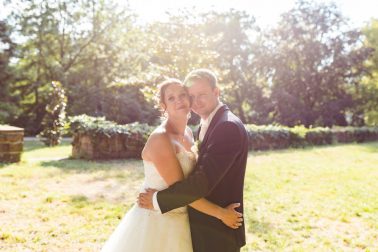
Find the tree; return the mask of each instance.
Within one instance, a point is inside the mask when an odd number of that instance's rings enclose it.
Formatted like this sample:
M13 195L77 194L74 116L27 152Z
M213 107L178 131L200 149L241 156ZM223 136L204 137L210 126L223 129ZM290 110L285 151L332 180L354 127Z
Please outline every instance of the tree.
M41 122L45 112L45 107L48 101L48 84L53 80L59 81L67 91L69 105L67 109L70 114L77 114L84 107L93 114L102 114L98 110L103 102L107 86L117 77L131 66L124 67L127 60L127 46L132 34L128 37L133 16L125 8L121 8L111 0L101 1L51 1L34 0L32 1L19 1L22 11L14 12L9 18L18 28L18 36L24 40L17 49L17 61L16 66L17 80L13 87L18 90L22 101L21 105L22 113L15 122L20 125L28 125L26 133L35 134L41 130Z
M357 90L361 78L366 72L363 62L369 57L371 50L363 46L361 33L356 30L352 30L347 27L347 21L340 13L334 4L319 4L306 1L299 1L296 7L282 15L278 26L267 35L267 39L270 43L270 48L272 92L271 97L275 105L275 121L285 125L292 126L303 123L306 127L313 125L325 126L340 125L346 125L345 113L350 110L355 114L359 112L354 110L356 103L352 96Z
M0 21L0 98L1 96L0 105L0 124L11 123L14 119L18 112L18 110L16 106L17 100L13 94L12 96L11 83L14 78L14 76L9 65L10 63L10 59L14 53L15 46L14 42L10 39L10 29L8 25L4 21Z
M362 81L360 97L361 103L361 108L364 112L365 120L368 125L378 125L378 62L378 19L374 19L363 29L363 33L365 36L365 45L374 49L374 52L371 58L366 62L366 66L367 66L371 74L366 76Z
M266 114L270 106L267 98L264 94L264 76L261 63L258 57L261 52L259 43L251 42L251 35L256 33L257 29L254 25L254 19L244 12L233 10L221 13L213 12L199 13L194 9L171 14L167 23L156 22L146 27L147 40L146 65L145 72L154 73L155 77L161 75L183 79L188 72L196 68L209 68L217 73L222 91L222 97L241 118L245 122L264 123L268 121Z
M268 115L272 107L267 95L263 94L267 87L266 71L264 65L264 48L259 38L259 28L254 25L254 18L243 11L229 10L231 11L220 13L213 12L205 14L205 20L204 29L206 36L213 38L210 43L209 48L213 50L216 56L213 64L219 75L220 84L223 89L223 97L237 115L246 123L264 124L269 122Z

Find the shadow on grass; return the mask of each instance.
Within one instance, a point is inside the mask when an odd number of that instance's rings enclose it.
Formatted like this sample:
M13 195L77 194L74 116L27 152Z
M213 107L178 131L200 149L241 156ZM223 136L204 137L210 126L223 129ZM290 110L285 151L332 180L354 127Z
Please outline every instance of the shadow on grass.
M368 152L378 153L378 142L371 142L367 143L361 144L364 150Z
M280 149L272 150L254 151L250 151L250 155L253 156L259 156L263 155L265 156L275 154L281 154L290 153L294 151L297 152L310 152L314 150L315 149L319 150L320 149L328 149L337 147L342 146L355 146L357 145L364 149L365 151L370 152L378 152L378 141L374 141L376 142L353 143L341 143L330 145L319 145L309 146L294 148Z
M49 167L55 167L61 169L66 172L74 172L78 173L83 172L87 173L90 172L105 171L111 169L118 168L122 169L124 167L128 166L128 167L132 166L139 167L141 166L142 162L141 160L133 159L123 160L125 159L117 160L85 160L71 159L67 158L67 159L54 160L50 161L44 161L40 162L40 166L48 168Z
M43 143L39 141L24 141L24 152L25 152L42 149L47 148L53 148L47 146ZM71 141L67 140L65 140L61 142L57 147L62 146L67 146L71 145Z
M6 163L0 162L0 169L4 168L10 165L10 163Z

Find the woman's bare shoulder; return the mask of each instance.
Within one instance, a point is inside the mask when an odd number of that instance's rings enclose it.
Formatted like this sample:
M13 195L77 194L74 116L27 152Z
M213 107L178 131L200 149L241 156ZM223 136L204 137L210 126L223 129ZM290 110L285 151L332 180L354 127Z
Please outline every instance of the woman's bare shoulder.
M170 139L168 134L164 127L159 126L152 132L147 141L144 148L142 153L143 155L143 159L148 159L152 157L155 153L159 152L160 155L164 153L165 152L170 152L172 151L172 147Z

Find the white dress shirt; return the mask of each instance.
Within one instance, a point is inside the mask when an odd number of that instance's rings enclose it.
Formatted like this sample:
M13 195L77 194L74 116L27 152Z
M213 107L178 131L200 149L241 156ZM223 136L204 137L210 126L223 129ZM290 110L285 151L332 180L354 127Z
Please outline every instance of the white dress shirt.
M200 123L201 127L201 129L199 135L199 140L202 142L209 126L214 116L219 109L223 104L224 103L219 102L217 106L210 114L207 119L201 119Z
M207 119L201 119L200 123L201 127L200 133L199 135L199 139L202 143L204 137L211 122L211 121L216 113L223 104L222 102L219 102L215 109L211 112ZM155 192L153 195L153 209L161 213L161 210L158 203L157 198L157 193L159 192Z

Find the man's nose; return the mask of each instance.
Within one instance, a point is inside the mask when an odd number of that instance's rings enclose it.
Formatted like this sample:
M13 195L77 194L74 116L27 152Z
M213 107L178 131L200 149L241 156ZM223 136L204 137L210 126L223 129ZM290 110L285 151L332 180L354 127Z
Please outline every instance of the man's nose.
M191 96L190 99L192 104L197 103L198 102L198 98L194 96Z

